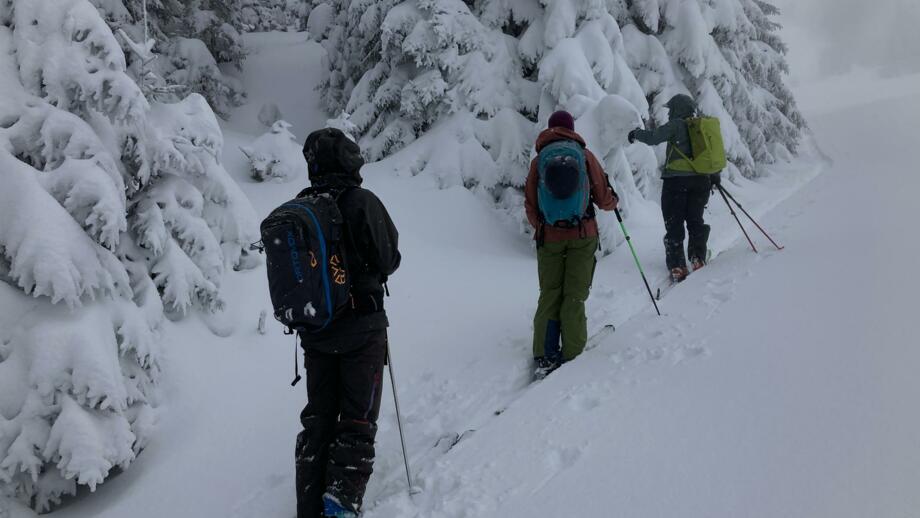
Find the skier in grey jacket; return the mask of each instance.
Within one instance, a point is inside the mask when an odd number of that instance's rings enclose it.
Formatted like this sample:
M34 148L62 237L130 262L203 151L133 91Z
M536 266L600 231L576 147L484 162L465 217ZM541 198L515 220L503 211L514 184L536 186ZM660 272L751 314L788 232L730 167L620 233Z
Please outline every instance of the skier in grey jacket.
M697 104L687 95L680 94L675 96L665 105L669 110L669 121L655 130L635 129L629 133L629 143L638 141L648 145L656 145L667 142L666 159L662 171L663 183L661 205L666 231L664 242L667 266L675 283L683 281L689 273L684 252L685 226L689 236L687 251L692 268L696 271L705 265L707 257L707 243L711 228L704 221L703 212L708 202L712 186L720 182L720 174L706 175L670 169L671 161L683 159L678 150L685 156L693 156L687 120L697 113Z

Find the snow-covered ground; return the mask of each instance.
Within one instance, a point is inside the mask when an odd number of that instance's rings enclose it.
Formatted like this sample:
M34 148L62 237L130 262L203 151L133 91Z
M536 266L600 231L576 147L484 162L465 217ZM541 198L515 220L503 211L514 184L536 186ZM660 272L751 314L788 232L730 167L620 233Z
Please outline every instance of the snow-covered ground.
M668 293L660 303L665 317L656 317L626 247L601 261L588 309L590 331L612 322L618 331L542 383L528 387L531 320L537 297L536 260L528 240L477 197L462 188L438 190L433 180L401 175L398 160L365 168L366 184L386 202L400 230L405 263L390 283L391 341L412 462L421 495L407 497L391 395L386 393L378 438L378 460L367 497L367 518L498 518L566 516L914 517L920 507L920 416L914 411L920 388L920 352L914 344L912 260L920 254L911 226L918 180L913 159L920 105L916 76L888 80L887 93L868 100L820 85L800 87L800 101L817 138L835 164L808 185L826 164L816 155L777 170L761 183L728 186L787 249L778 253L751 227L761 253L753 255L721 201L713 198L709 211L717 256L712 265ZM295 343L270 321L266 336L256 331L260 311L270 309L263 268L227 278L231 317L222 322L187 321L168 325L163 416L159 432L133 468L56 513L57 517L293 517L293 445L306 390L289 388ZM245 80L252 100L225 127L225 164L262 215L294 194L306 177L287 183L253 183L239 148L265 131L256 118L263 103L275 102L299 139L324 123L314 99L320 49L303 35L253 35ZM653 285L665 280L659 225L649 216L629 226ZM465 434L448 453L436 446L441 437ZM208 326L231 336L218 339Z
M920 358L915 339L913 262L920 251L909 217L920 182L910 168L920 97L915 89L913 95L863 103L857 96L833 111L816 113L812 119L815 132L836 162L831 170L762 219L788 248L780 253L766 247L755 257L741 240L720 255L711 266L668 295L664 319L645 314L628 320L612 337L574 363L521 395L504 413L477 428L477 433L430 466L421 466L424 493L413 501L402 494L385 499L369 516L503 516L677 516L816 517L917 516L920 503L920 417L914 410L920 386L916 373ZM827 84L814 87L826 93Z

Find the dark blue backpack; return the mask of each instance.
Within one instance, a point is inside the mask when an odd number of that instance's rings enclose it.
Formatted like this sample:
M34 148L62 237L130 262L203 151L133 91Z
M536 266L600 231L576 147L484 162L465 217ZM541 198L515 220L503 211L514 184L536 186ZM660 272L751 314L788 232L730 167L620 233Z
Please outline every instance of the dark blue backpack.
M542 149L538 156L538 205L544 221L550 225L568 228L578 228L583 220L590 217L590 185L587 170L585 150L579 143L571 140L561 140L549 144Z
M268 282L275 318L290 329L311 332L323 330L350 305L350 277L347 268L343 217L334 194L307 191L307 193L278 207L261 224L262 245L266 254Z

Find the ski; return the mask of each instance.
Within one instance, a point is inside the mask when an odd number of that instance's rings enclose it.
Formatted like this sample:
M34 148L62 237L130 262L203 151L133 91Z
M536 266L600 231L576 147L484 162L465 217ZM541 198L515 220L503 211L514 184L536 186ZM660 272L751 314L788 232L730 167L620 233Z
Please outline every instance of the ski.
M614 324L606 324L593 334L589 336L585 346L584 351L587 351L596 348L602 340L617 330ZM534 375L531 384L541 381L550 375L550 374L564 365L564 363L548 370L544 369L535 369ZM501 411L496 411L496 415L500 415Z
M600 343L603 339L612 334L616 331L616 327L612 324L606 324L599 330L590 336L586 344L585 351L590 350L596 348Z
M589 336L585 348L586 351L596 348L604 339L616 331L616 328L614 324L606 324ZM545 379L553 372L563 366L561 365L551 371L542 375L540 375L535 372L530 383L527 385L530 386L535 384ZM494 410L493 415L495 416L499 416L503 414L507 408L507 406ZM523 387L522 392L527 389L527 387Z
M656 289L655 299L661 302L662 297L676 285L686 281L686 277L683 281L678 282L674 281L670 274L669 274L666 279L659 284ZM713 253L711 249L707 249L706 260L706 265L709 265L713 256ZM692 271L688 274L687 278L696 272Z

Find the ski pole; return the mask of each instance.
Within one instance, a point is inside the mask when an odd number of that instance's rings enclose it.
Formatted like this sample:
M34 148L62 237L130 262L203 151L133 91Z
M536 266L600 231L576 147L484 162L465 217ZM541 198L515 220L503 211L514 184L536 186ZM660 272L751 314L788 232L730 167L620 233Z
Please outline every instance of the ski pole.
M413 486L403 429L400 408L398 398L392 358L388 348L387 353L387 362L389 370L396 412L397 421L400 438L406 473L408 485L408 489L410 496L419 492Z
M755 246L743 225L738 217L731 204L726 196L726 191L720 186L722 185L717 185L719 191L729 210L731 214L736 220L743 233L747 239L754 252L759 253Z
M735 203L738 207L747 217L767 238L778 250L783 250L784 246L778 245L770 236L754 219L732 195L725 189L720 184L717 186L721 193L722 192L723 196L727 196L731 201Z
M631 241L631 237L628 233L625 227L624 222L619 209L615 209L615 213L621 229L625 237L627 243L630 249L649 295L652 301L658 316L661 316L661 314L654 296L651 290L645 274L633 245Z

